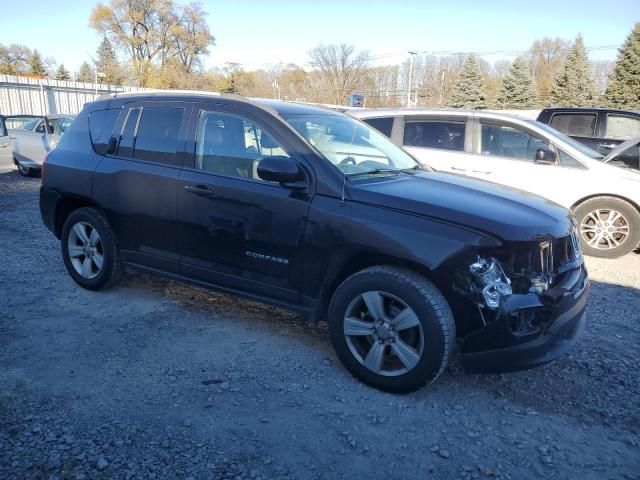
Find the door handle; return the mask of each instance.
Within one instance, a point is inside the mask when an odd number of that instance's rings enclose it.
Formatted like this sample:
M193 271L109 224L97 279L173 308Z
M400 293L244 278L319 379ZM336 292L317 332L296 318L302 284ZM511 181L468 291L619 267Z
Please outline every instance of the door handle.
M472 170L472 173L485 174L490 174L493 172L489 171L484 171L476 170Z
M467 170L465 169L463 169L455 167L453 167L452 165L451 170L463 172L467 172Z
M210 196L214 195L214 192L205 186L201 185L195 186L185 185L184 188L187 192L194 194L198 196Z
M603 148L612 149L616 147L618 145L611 143L609 144L601 143L598 145Z

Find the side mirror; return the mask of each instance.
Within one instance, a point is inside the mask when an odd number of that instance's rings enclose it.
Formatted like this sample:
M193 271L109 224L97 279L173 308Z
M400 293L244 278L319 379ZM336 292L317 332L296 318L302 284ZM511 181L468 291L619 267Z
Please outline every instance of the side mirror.
M546 149L538 149L536 152L534 163L549 165L556 164L556 155L553 151Z
M296 162L290 158L285 156L265 156L260 161L257 167L257 172L260 179L267 181L277 182L281 184L289 184L301 180L303 176L302 172Z

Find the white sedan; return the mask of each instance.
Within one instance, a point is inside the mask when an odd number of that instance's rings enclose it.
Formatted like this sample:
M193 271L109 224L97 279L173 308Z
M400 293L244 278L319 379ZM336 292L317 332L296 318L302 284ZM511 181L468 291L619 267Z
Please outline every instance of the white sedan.
M589 255L610 258L622 256L636 249L640 243L640 172L605 163L601 155L550 127L537 121L513 115L481 111L418 109L362 109L347 112L379 130L408 151L420 162L438 170L479 178L538 194L570 209L577 218L584 252Z

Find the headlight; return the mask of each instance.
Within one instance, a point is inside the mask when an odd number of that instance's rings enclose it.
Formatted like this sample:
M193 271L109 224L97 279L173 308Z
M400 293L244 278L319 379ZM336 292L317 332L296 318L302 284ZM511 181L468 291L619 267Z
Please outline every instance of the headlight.
M470 272L472 273L478 288L481 292L487 306L494 309L499 307L501 298L512 294L511 281L505 274L499 262L494 258L485 259L479 256L469 267Z

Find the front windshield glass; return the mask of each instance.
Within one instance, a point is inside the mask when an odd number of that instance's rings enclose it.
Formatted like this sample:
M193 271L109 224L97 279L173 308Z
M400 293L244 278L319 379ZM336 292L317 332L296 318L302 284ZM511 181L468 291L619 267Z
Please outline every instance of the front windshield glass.
M605 157L601 154L579 142L575 140L561 132L546 124L537 121L533 123L535 123L538 127L543 129L557 137L561 138L565 142L588 157L596 160L600 160Z
M334 115L312 114L310 115L283 115L284 119L292 126L312 145L339 169L348 176L361 175L376 175L394 173L401 171L421 170L420 166L411 156L395 145L386 137L368 126L349 117Z

